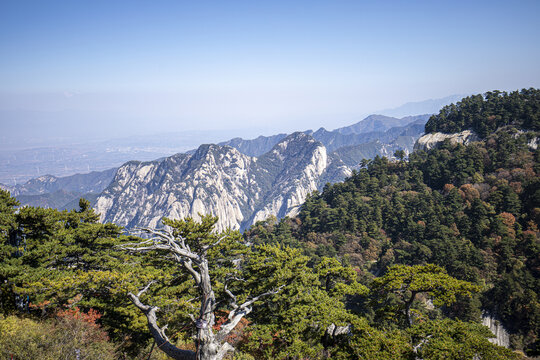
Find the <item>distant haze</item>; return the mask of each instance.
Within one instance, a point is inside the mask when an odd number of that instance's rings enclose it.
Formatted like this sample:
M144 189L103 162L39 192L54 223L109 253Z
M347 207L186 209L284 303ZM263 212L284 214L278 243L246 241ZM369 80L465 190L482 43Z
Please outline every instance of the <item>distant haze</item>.
M539 1L380 1L234 1L39 1L1 1L0 8L0 139L4 145L38 146L156 133L237 129L237 136L245 136L244 129L254 129L252 133L268 134L320 127L331 129L349 125L378 110L393 108L401 104L445 97L451 94L472 94L496 89L509 90L540 86Z
M400 118L407 116L413 115L424 114L431 114L438 113L440 109L444 106L449 104L456 103L462 99L471 94L463 94L459 95L453 95L438 99L430 99L422 101L417 102L413 102L407 103L395 108L378 111L376 113L388 116Z
M107 147L135 146L167 149L186 150L194 148L203 143L215 143L236 137L251 138L261 135L271 135L282 132L291 132L318 128L323 114L315 115L311 118L298 117L285 124L269 121L265 123L253 122L238 123L234 121L209 123L202 121L193 121L181 132L182 122L168 119L159 113L146 115L152 121L144 121L145 114L139 114L138 117L130 118L114 113L102 113L90 110L82 111L73 110L53 111L49 109L56 102L62 102L57 98L51 96L43 98L43 105L47 111L17 110L0 110L0 118L10 120L3 123L3 131L0 135L0 151L10 151L28 149L39 147L56 147L76 145L90 147L103 148L106 141ZM374 111L374 113L401 118L405 116L432 113L436 113L443 106L460 100L464 95L453 95L448 97L403 104L396 108ZM361 120L369 114L328 115L328 121L321 121L331 124L329 130L336 128L339 123L348 126Z
M40 123L39 114L33 114L34 119L22 118L17 124L28 122L26 129L22 134L16 127L3 133L0 145L0 183L13 186L32 178L47 174L57 176L67 176L72 174L106 170L132 160L147 161L198 148L200 144L221 142L233 138L237 141L241 137L249 139L268 132L270 128L265 129L245 127L237 129L228 127L220 130L188 130L179 132L173 131L155 133L159 127L149 127L145 135L129 136L127 130L122 137L114 137L115 133L106 131L100 134L92 130L101 128L96 126L96 122L91 120L84 122L85 127L77 127L73 122L67 122L66 126L52 126L52 124L60 125L59 119L51 114L43 114L50 117L50 122ZM453 96L445 98L405 104L397 108L382 111L410 115L432 113L438 111L439 107L447 104L461 97ZM392 126L402 126L414 119L400 120L379 115L353 121L358 124L352 127L369 131L383 131ZM133 131L133 127L127 122L126 129ZM293 128L291 132L308 129ZM321 128L317 133L322 131L321 135L327 131ZM299 125L293 122L289 127ZM108 129L106 121L103 128ZM100 140L99 135L105 138ZM282 134L279 139L286 135Z

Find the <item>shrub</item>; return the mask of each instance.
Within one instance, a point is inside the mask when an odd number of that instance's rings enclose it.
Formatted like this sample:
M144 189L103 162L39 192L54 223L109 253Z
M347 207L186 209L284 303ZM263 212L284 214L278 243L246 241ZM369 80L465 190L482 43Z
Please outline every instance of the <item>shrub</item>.
M21 318L14 316L0 317L0 357L7 359L21 359L65 360L77 358L81 360L104 360L116 358L116 346L110 342L106 333L94 322L98 317L96 312L82 313L79 309L60 311L55 318L42 321L38 321L27 318Z

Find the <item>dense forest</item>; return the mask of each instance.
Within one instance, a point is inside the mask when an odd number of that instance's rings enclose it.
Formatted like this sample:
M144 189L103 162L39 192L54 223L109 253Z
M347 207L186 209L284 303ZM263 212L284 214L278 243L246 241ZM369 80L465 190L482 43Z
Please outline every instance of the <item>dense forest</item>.
M499 128L510 125L523 130L540 131L540 90L531 88L509 93L498 91L494 91L467 97L456 104L452 104L442 108L439 113L430 118L425 128L426 133L438 132L449 133L454 133L466 130L473 130L478 135L483 138L494 132Z
M540 247L538 226L540 221L540 151L534 148L538 134L539 91L532 89L509 94L496 92L466 98L459 104L444 108L426 124L426 131L454 132L473 128L483 140L466 146L446 142L428 152L396 153L396 161L378 157L366 162L344 182L326 186L322 192L310 195L296 218L272 219L257 223L243 234L236 231L213 232L217 218L204 215L201 220L163 220L171 232L142 229L140 234L126 234L115 224L101 224L87 201L81 200L79 210L65 211L19 206L9 193L0 189L0 357L55 359L165 359L165 353L178 354L176 358L203 359L209 344L229 351L211 358L260 359L511 359L540 355L540 301ZM480 323L482 312L499 319L510 332L512 350L490 343L491 332Z

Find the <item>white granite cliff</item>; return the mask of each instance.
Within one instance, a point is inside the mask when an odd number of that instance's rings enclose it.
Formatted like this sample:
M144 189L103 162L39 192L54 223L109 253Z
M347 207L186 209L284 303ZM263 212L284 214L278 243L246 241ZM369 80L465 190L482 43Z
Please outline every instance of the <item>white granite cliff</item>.
M332 160L323 145L306 134L294 133L281 141L269 152L257 158L248 156L229 146L203 145L193 154L179 154L154 162L130 162L120 167L113 182L97 199L95 208L104 222L112 222L130 228L138 226L158 227L162 217L181 218L188 216L198 218L200 214L212 214L219 217L217 229L243 229L255 222L273 215L279 217L295 215L309 193L320 188L328 181L340 181L350 174L350 169L338 160ZM333 174L329 180L327 174Z
M455 144L459 143L460 144L466 145L474 141L479 141L480 139L472 130L466 130L459 133L450 134L440 133L440 132L425 134L419 138L414 146L414 150L429 150L438 146L443 142L448 139L451 143Z
M494 335L494 338L489 339L489 341L497 345L507 347L507 349L510 345L510 338L509 334L500 321L499 321L488 313L484 313L482 316L482 324L488 327Z

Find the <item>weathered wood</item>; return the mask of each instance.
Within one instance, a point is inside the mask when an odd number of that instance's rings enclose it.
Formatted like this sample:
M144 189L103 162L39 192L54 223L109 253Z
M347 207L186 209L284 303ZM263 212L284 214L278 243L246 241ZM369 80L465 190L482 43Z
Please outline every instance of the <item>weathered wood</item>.
M182 237L175 237L169 232L163 230L141 229L155 236L154 238L136 243L125 244L120 247L124 249L136 252L145 252L153 250L164 250L170 252L176 261L184 267L194 280L201 297L201 304L198 318L191 316L196 326L196 335L197 351L182 350L173 345L165 334L166 327L160 328L157 324L157 315L158 307L146 305L140 301L140 297L154 282L150 283L137 294L129 293L128 296L134 305L142 311L147 318L149 330L156 342L157 346L171 358L179 360L221 360L229 352L234 351L234 347L225 341L227 337L245 315L249 314L252 310L252 305L261 298L279 292L283 286L247 300L240 305L236 304L236 297L230 290L226 289L227 295L233 299L231 303L233 309L229 314L228 319L217 333L214 333L216 298L212 286L208 261L206 257L207 251L218 245L226 237L222 237L217 241L203 248L198 252L193 252Z

